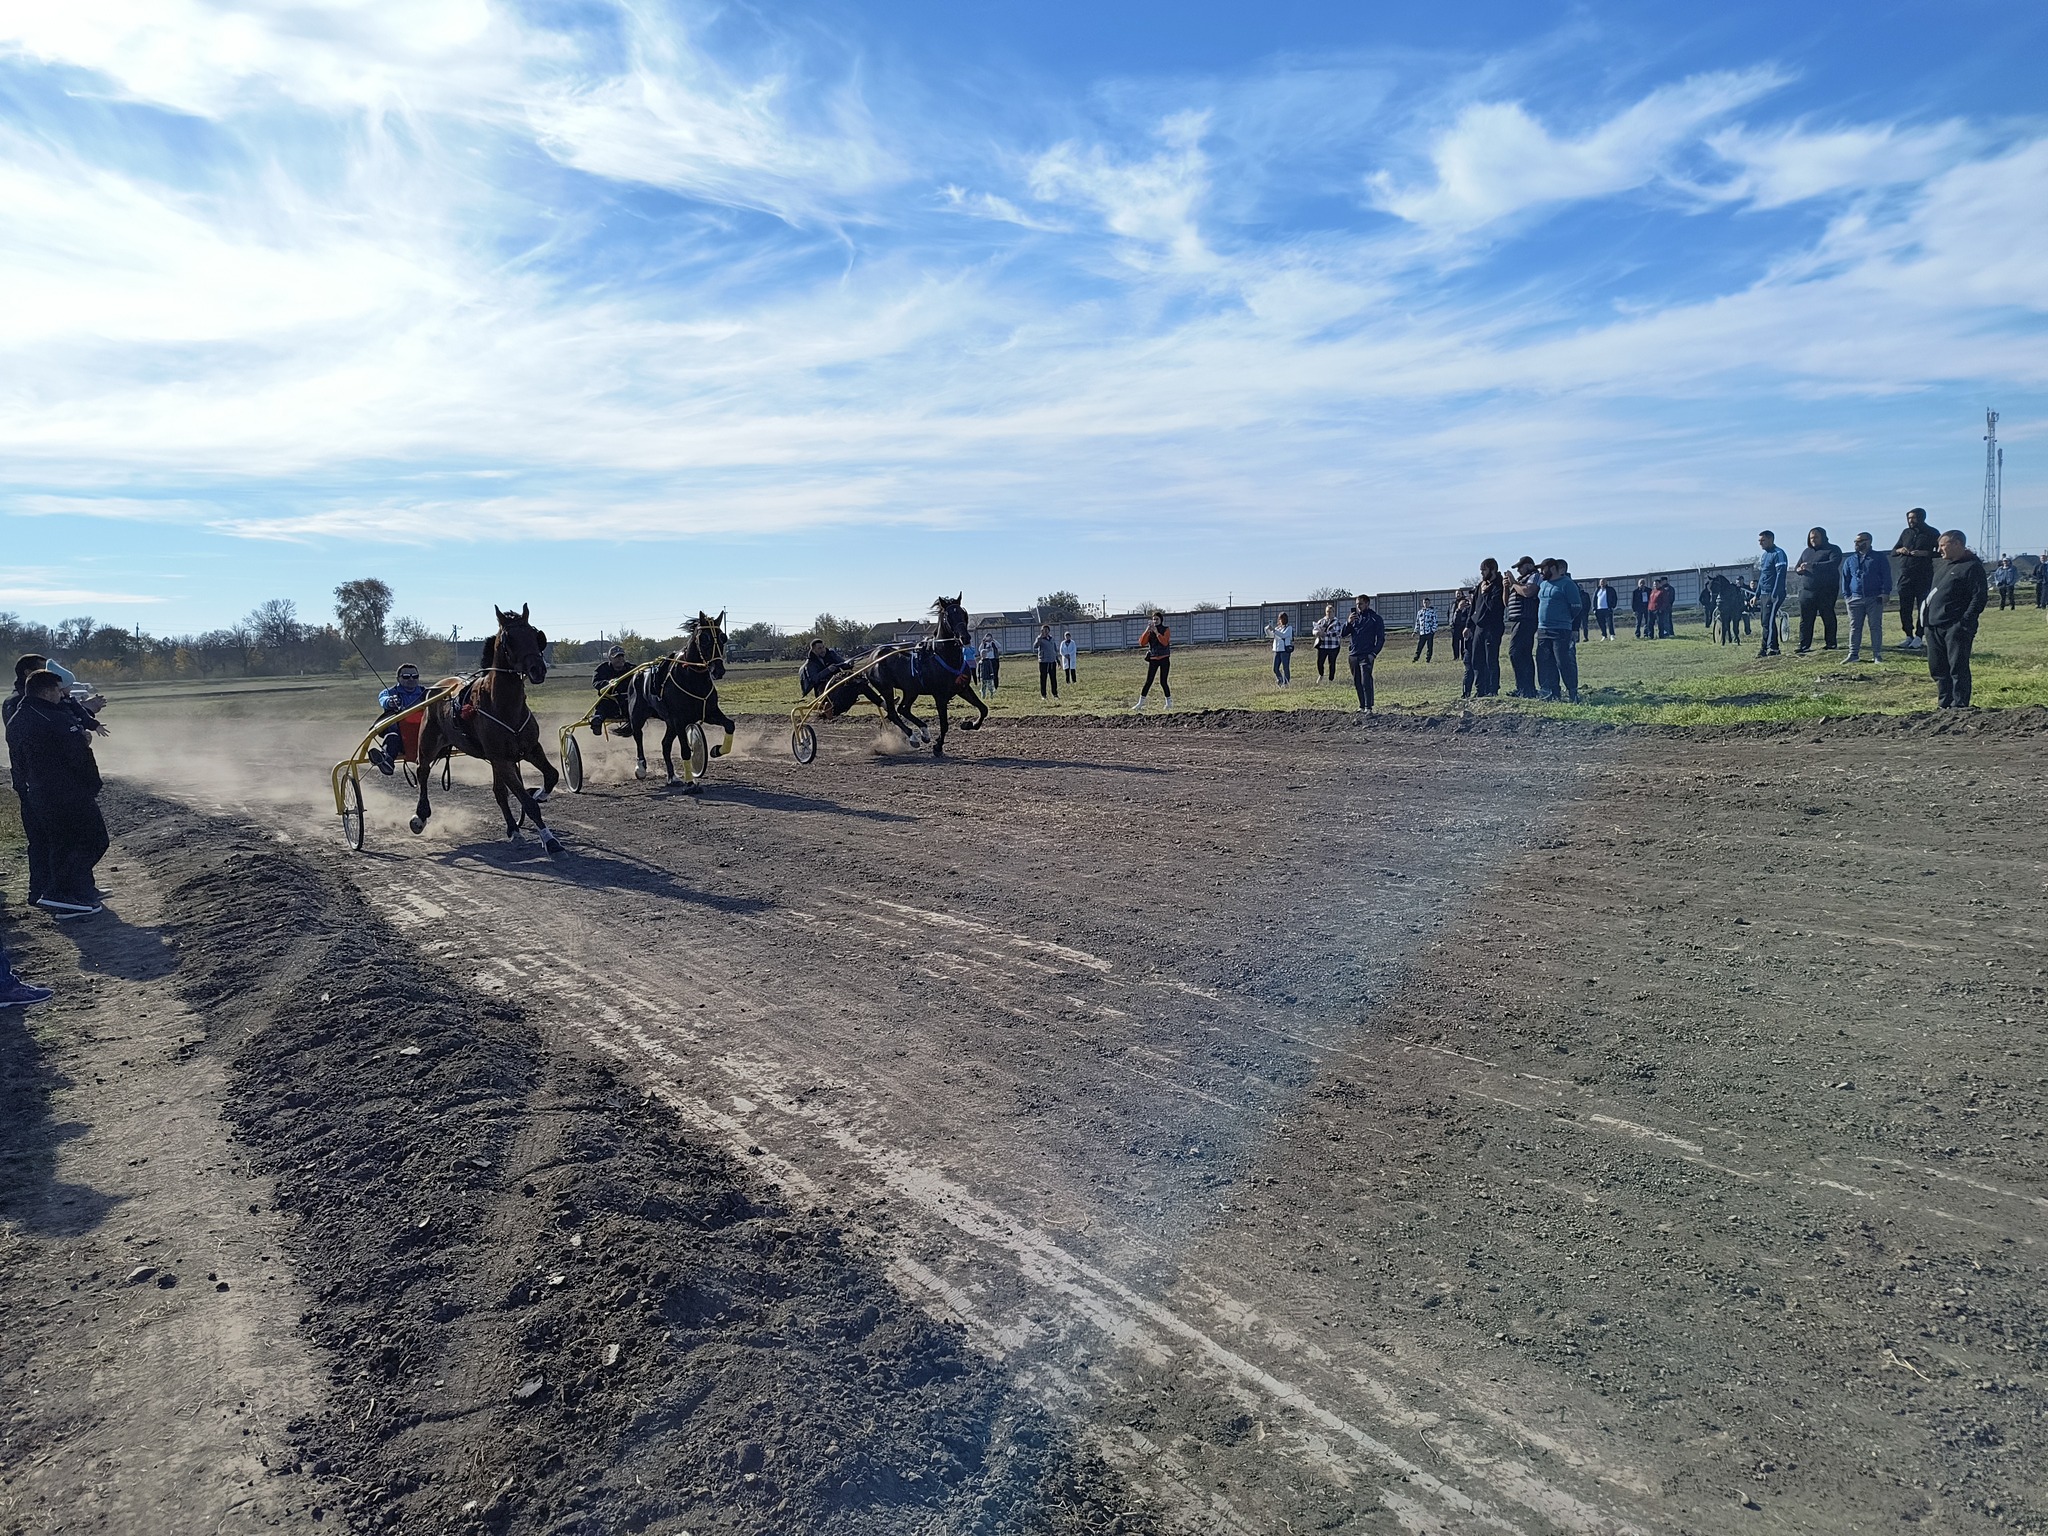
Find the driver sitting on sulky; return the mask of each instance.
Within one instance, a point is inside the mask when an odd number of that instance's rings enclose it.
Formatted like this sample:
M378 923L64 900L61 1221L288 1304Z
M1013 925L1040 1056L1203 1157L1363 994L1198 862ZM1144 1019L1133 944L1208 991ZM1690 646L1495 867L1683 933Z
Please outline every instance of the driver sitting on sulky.
M602 735L605 722L626 722L627 716L623 695L624 690L610 686L631 673L633 668L622 645L613 644L593 673L592 688L603 691L592 713L589 726L592 735Z
M809 652L800 673L800 696L809 696L815 693L822 698L831 679L848 665L846 658L834 648L828 647L822 639L814 639L810 645Z
M399 716L423 702L429 693L421 682L418 667L407 662L398 668L395 683L380 692L378 702L380 718L389 718L390 722L379 744L370 747L367 758L385 776L393 775L396 763L405 757L404 740Z

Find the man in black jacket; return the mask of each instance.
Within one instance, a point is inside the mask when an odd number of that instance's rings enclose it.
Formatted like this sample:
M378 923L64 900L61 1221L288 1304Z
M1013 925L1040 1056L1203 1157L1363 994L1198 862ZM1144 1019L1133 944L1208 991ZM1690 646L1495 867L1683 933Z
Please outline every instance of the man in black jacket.
M11 765L11 781L18 798L27 846L28 883L27 902L34 906L49 888L49 841L28 798L25 775L19 766ZM48 658L38 653L28 653L16 660L13 691L0 705L0 733L4 731L24 703L27 678L46 669ZM66 691L60 702L84 730L105 735L106 728L95 715Z
M1829 541L1824 528L1816 527L1809 531L1806 548L1801 551L1793 569L1803 580L1800 603L1799 655L1811 654L1815 618L1822 620L1825 650L1837 648L1837 604L1839 599L1842 552Z
M1939 708L1968 708L1972 702L1971 655L1980 617L1990 596L1986 571L1979 557L1968 549L1964 532L1950 529L1940 535L1935 576L1926 601L1924 638L1930 674L1937 687Z
M611 686L634 671L622 645L613 644L593 673L592 688L600 691L600 697L592 712L588 727L593 735L601 735L606 721L626 721L627 715L624 688Z
M1901 650L1926 649L1925 640L1921 630L1920 610L1931 589L1935 574L1938 534L1928 523L1925 508L1914 507L1906 513L1906 526L1895 542L1893 554L1899 558L1896 570L1901 626L1905 637L1901 643Z
M101 780L86 727L66 704L63 679L43 669L25 678L23 698L5 728L11 766L21 785L23 798L47 847L47 885L35 904L61 919L87 915L101 910L92 871L108 847L108 833L96 802Z

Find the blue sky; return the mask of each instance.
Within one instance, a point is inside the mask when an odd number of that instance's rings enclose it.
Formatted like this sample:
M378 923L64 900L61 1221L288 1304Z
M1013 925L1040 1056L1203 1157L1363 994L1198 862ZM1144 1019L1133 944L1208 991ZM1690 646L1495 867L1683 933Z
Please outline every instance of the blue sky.
M180 631L224 624L272 595L324 615L340 579L380 574L430 627L476 629L494 602L528 602L554 634L669 629L700 606L797 626L823 608L874 618L917 612L940 589L998 608L1062 586L1113 602L1291 598L1326 582L1382 590L1450 580L1487 555L1566 553L1582 576L1743 554L1759 526L1892 530L1908 504L1975 531L1985 405L2004 413L2008 549L2048 544L2042 407L2048 392L2048 12L2013 4L1671 5L1187 3L964 5L927 0L801 0L765 7L471 0L78 0L0 10L0 609Z

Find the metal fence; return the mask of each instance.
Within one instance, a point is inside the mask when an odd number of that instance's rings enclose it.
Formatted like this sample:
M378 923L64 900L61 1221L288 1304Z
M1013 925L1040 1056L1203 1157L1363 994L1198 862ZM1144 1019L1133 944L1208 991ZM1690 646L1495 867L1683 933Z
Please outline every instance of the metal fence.
M1320 615L1324 602L1306 600L1166 613L1176 646L1260 641L1282 613L1290 614L1302 644L1310 644L1311 623ZM1754 562L1605 577L1615 589L1619 614L1628 615L1630 594L1639 580L1666 576L1675 588L1677 610L1697 606L1702 586L1718 573L1733 581L1755 576ZM1139 644L1149 616L1126 615L1105 619L1052 624L1056 638L1071 633L1080 652L1134 649ZM1411 629L1424 596L1436 606L1440 625L1448 625L1457 589L1433 589L1372 595L1374 607L1391 630ZM1026 622L977 624L978 634L993 637L1006 655L1030 650L1039 625ZM1348 599L1335 603L1340 616L1351 607ZM1580 579L1589 596L1598 580Z

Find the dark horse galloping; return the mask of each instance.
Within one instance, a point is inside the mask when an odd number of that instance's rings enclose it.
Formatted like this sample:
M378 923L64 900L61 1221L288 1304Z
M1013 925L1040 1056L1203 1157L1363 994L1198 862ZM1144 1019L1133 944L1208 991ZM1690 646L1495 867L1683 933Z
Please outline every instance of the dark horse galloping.
M419 736L419 799L410 827L415 834L423 832L430 815L428 766L455 749L489 762L493 773L493 791L506 823L508 838L518 838L521 821L532 820L548 853L561 852L561 843L545 822L538 805L552 793L558 773L541 750L539 725L526 700L526 685L545 682L547 635L530 624L526 605L516 615L497 610L498 631L484 646L481 669L464 692L437 699L427 708ZM526 789L519 765L533 763L542 774L543 787L537 792ZM519 820L513 818L511 803L516 798L522 810ZM435 691L456 686L458 679L445 679Z
M908 722L922 738L929 738L928 728L909 708L911 701L929 695L938 715L938 737L932 747L934 757L943 757L948 730L949 703L955 698L963 698L979 712L975 720L963 722L963 729L978 729L990 712L974 690L963 650L972 628L961 595L950 599L939 597L932 606L938 617L938 635L914 647L890 648L877 653L868 676L884 699L888 717Z
M683 652L635 673L627 693L627 726L636 746L636 778L646 778L647 768L642 731L649 718L660 718L666 726L661 749L670 785L677 781L671 749L690 725L716 724L724 731L724 743L709 750L712 756L724 755L732 746L736 723L719 708L715 683L726 674L725 611L715 619L701 612L689 626L690 640ZM692 780L685 785L685 793L702 793Z

